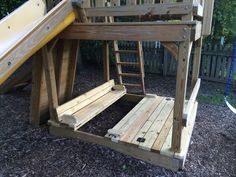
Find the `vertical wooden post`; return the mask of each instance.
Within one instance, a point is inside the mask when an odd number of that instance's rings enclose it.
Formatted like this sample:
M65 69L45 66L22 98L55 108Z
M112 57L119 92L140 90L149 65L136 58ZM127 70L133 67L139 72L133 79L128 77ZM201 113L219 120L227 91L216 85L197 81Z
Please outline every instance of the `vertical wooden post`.
M179 50L177 72L176 91L175 97L174 114L173 126L172 141L172 150L175 152L180 152L181 145L182 127L182 123L184 107L186 95L187 84L188 72L190 56L192 46L192 42L188 41L186 41L180 43Z
M193 67L192 76L191 89L192 91L198 79L199 75L201 60L202 43L202 37L195 42L194 51L194 56Z
M31 96L30 115L30 123L35 126L39 126L41 122L42 123L46 123L48 119L48 115L49 111L48 106L49 108L48 101L48 97L45 78L45 73L43 65L43 61L42 52L41 50L35 54L33 59L32 76L32 89Z
M186 97L187 83L188 75L189 63L192 46L192 41L186 40L188 41L181 42L179 46L178 57L177 75L176 82L176 91L175 98L173 123L172 140L172 148L171 146L172 151L176 152L180 152L181 150L182 127L183 114L184 110L184 106ZM182 21L187 21L185 20L192 21L193 19L193 12L191 12L191 13L187 15L182 17ZM183 2L189 2L189 0L183 0ZM194 0L190 0L193 4Z
M60 40L57 47L58 47L57 70L58 68L57 75L57 90L58 92L59 104L62 104L72 98L74 84L75 76L77 61L79 44L78 40Z
M104 41L103 44L103 61L104 77L104 81L106 82L110 80L110 68L109 64L110 66L109 57L109 45L108 41Z
M43 65L45 69L45 74L47 87L49 104L50 114L51 121L56 122L58 122L57 113L56 114L56 109L58 106L58 100L56 83L55 70L54 62L53 60L52 51L48 51L47 46L46 46L41 49L43 54Z

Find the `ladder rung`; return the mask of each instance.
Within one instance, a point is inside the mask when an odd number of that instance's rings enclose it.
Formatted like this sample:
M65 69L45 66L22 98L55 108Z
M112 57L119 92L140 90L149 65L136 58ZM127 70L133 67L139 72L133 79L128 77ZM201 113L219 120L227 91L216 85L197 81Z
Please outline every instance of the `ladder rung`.
M135 62L117 62L118 65L139 65L139 63Z
M138 53L138 51L134 50L120 50L116 51L113 52L117 53Z
M141 77L141 74L127 73L121 73L118 75L122 76L133 77Z
M135 84L127 83L123 83L123 85L131 87L142 87L142 85L140 84Z

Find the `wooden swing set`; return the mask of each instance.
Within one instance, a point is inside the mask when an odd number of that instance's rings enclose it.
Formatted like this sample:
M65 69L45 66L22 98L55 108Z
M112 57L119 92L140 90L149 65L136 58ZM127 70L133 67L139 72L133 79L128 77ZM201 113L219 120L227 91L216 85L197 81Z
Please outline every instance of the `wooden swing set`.
M189 146L197 111L198 104L196 99L200 86L199 71L203 36L210 35L214 0L158 0L145 0L141 1L133 0L122 1L118 0L96 0L92 1L86 0L65 1L64 5L72 4L71 7L76 15L76 21L35 54L33 66L31 114L31 124L38 125L47 120L47 113L50 112L50 133L57 136L78 138L82 140L102 145L123 153L175 171L183 167ZM176 94L174 99L146 93L144 81L144 60L142 48L142 41L159 41L176 58L178 65L176 80ZM91 90L84 94L72 99L79 45L79 40L103 40L104 84ZM138 102L135 107L113 127L107 130L107 134L103 137L81 131L80 128L114 103L123 98L130 101ZM116 61L118 80L118 85L110 78L109 59L109 41L112 41ZM194 47L194 57L190 98L186 100L186 92L190 54ZM119 50L119 41L136 41L137 50ZM122 53L133 53L138 57L136 62L122 62ZM123 71L123 66L134 66L138 68L138 73ZM139 78L141 83L125 83L123 78ZM134 22L118 22L119 17L133 17ZM140 88L140 94L132 94L128 92L130 87ZM53 18L50 23L55 23ZM59 18L60 14L54 18Z

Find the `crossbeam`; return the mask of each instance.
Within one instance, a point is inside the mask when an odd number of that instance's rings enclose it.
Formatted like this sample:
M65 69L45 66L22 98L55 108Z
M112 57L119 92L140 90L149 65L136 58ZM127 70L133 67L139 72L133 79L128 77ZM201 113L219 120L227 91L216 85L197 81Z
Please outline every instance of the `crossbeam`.
M190 120L189 120L192 114L193 109L195 102L196 104L196 100L200 87L201 83L201 79L198 79L191 94L191 95L186 108L184 110L183 119L183 123L182 121L184 127L188 126L188 124Z
M198 11L198 6L194 7L193 8L192 3L188 2L180 2L182 3L178 3L172 4L174 3L158 4L154 4L134 5L118 6L106 7L86 8L85 9L87 17L91 17L112 16L129 16L148 15L186 15L190 13L194 10L196 14Z
M96 40L121 40L128 41L126 40L135 41L162 41L166 42L177 41L195 40L199 38L200 31L201 27L201 23L196 21L190 22L189 20L184 22L144 22L122 23L75 23L67 28L61 35L61 38L68 39L73 39Z

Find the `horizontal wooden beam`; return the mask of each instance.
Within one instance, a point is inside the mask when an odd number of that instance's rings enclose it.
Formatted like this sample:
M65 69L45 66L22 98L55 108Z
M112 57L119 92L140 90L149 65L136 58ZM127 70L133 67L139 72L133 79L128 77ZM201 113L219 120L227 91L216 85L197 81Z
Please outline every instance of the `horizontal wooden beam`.
M200 87L201 83L201 79L198 79L191 94L191 95L186 108L184 110L183 120L182 123L183 121L183 126L186 126L184 127L188 126L188 122L191 120L188 120L192 117L191 115L193 111L194 103L195 105L196 100Z
M193 8L192 3L186 2L181 2L179 3L154 4L135 5L119 6L107 7L87 8L85 9L87 17L91 17L108 16L130 16L149 15L149 16L156 15L186 15L192 12ZM194 7L195 12L196 11L196 7Z
M165 42L176 41L181 41L192 40L191 36L194 40L198 34L195 32L195 28L192 28L199 23L193 22L144 22L122 23L76 23L70 26L61 34L61 38L70 39L98 40L121 40L128 41L126 40L135 41L161 41Z
M77 138L83 141L94 143L103 146L108 147L119 152L132 156L138 159L146 160L148 162L174 171L178 171L183 165L181 160L176 158L172 158L153 152L146 151L136 147L120 143L115 143L110 140L110 139L95 135L80 131L74 131L71 129L59 127L50 126L50 134L57 136L72 138Z

